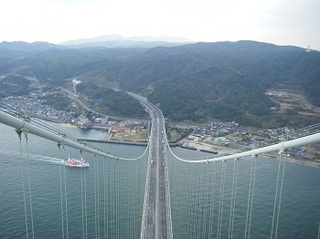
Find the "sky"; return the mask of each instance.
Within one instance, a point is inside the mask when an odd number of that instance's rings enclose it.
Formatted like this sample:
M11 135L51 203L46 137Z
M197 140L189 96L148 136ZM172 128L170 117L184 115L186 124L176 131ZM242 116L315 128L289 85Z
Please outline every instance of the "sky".
M185 38L195 41L209 42L226 41L251 40L272 43L278 45L292 45L307 48L309 44L311 49L320 50L320 0L314 0L192 0L50 0L5 0L0 2L0 41L24 41L28 42L45 41L56 44L66 41L105 35L118 34L124 37L143 36L173 36Z

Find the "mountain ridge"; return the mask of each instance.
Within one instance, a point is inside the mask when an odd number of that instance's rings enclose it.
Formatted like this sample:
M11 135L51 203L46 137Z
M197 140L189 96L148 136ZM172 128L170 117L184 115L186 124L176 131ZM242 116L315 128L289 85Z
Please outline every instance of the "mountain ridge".
M185 38L169 36L165 36L151 37L152 36L144 37L140 36L128 37L124 37L120 35L116 34L112 34L110 35L103 35L95 37L72 40L67 41L57 44L60 45L77 48L92 47L146 47L150 48L158 46L174 46L189 43L193 41Z
M279 46L269 43L264 43L252 41L240 41L236 42L196 43L168 47L160 46L149 48L86 48L76 49L65 47L55 48L34 52L23 52L23 58L4 54L0 61L0 73L9 72L12 68L20 65L29 66L19 73L32 75L53 86L69 83L66 79L77 76L81 81L102 86L117 85L123 90L132 91L145 95L154 103L159 103L166 117L178 121L182 120L205 121L212 118L228 121L236 121L246 125L278 125L311 123L319 121L319 117L306 117L310 113L296 106L283 112L278 104L266 95L267 91L280 85L287 85L288 89L294 87L298 88L315 105L320 106L320 53L316 51L306 52L305 49L293 46ZM294 111L295 117L289 117Z

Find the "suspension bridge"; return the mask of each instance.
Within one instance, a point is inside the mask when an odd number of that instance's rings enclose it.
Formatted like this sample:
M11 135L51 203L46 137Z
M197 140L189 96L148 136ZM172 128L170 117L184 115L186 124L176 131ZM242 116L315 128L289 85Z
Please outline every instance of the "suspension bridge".
M80 169L81 175L80 185L82 238L175 238L249 238L253 235L253 217L256 179L257 175L257 157L270 152L278 152L280 157L278 169L275 175L275 188L272 195L273 201L272 210L267 229L269 236L264 238L277 238L279 233L279 221L284 181L285 163L281 155L289 148L320 142L320 133L315 133L262 148L255 149L226 156L199 158L185 158L175 155L168 143L165 125L165 119L159 108L149 102L143 97L130 93L130 95L140 102L150 113L151 122L149 142L142 156L135 158L125 157L79 141L75 138L42 122L22 117L18 117L9 112L0 111L0 122L15 129L18 134L21 143L24 134L27 142L29 133L57 143L60 152L69 147L94 155L94 229L92 234L89 226L90 216L88 212L86 169ZM29 163L22 163L23 186L23 191L25 218L25 238L37 238L32 199L32 190L29 175ZM68 197L65 167L59 166L60 184L61 238L74 238L69 228L68 203ZM316 239L320 237L319 217L313 229ZM241 184L239 178L242 171L248 175L248 180ZM141 200L141 206L133 209L129 207ZM139 176L139 183L133 182L129 175L133 177ZM119 202L120 198L125 198L125 206L121 206ZM125 171L125 179L120 178L120 170ZM183 203L176 207L177 200ZM143 194L137 198L138 191ZM27 154L27 161L32 156ZM101 187L101 177L103 185L103 191ZM246 190L238 190L246 186Z

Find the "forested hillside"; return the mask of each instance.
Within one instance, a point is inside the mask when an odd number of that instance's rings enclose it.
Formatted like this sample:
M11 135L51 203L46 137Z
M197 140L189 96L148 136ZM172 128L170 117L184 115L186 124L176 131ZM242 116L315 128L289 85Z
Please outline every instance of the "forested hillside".
M166 117L173 120L180 120L205 121L209 119L218 119L226 121L236 121L246 125L267 126L271 125L304 124L318 122L320 118L314 115L298 113L303 109L293 108L287 112L282 110L279 114L279 104L264 93L271 89L277 89L281 84L281 89L295 90L314 105L320 106L320 53L316 51L307 52L301 48L289 46L278 46L270 44L248 41L234 42L200 43L171 47L139 48L95 48L69 49L65 47L41 44L25 51L23 45L16 49L12 47L8 48L0 44L0 74L6 74L24 65L18 73L22 75L34 76L52 86L69 83L68 79L75 77L86 83L93 83L103 86L116 86L122 89L137 92L145 95L154 103L159 103ZM292 117L292 110L297 111L296 116Z

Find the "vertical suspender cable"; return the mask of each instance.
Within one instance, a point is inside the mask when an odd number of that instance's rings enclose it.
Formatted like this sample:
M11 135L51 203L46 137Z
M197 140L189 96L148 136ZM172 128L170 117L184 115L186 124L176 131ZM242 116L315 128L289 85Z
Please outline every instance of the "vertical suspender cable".
M212 184L211 193L211 203L210 212L209 227L208 238L214 237L213 236L213 231L212 233L213 223L213 218L215 206L215 201L216 183L216 162L214 162L212 163L213 167L213 175L211 183Z
M274 238L273 237L275 221L277 207L278 193L279 182L281 167L281 160L279 160L278 169L277 179L276 186L274 201L273 209L272 220L271 228L270 233L270 239Z
M172 169L172 172L176 172L176 173L172 181L171 188L170 186L171 192L176 194L176 200L183 200L185 199L189 201L189 203L185 202L181 204L181 207L182 211L185 207L188 210L186 210L189 215L188 217L182 217L180 216L175 225L176 225L177 230L175 231L184 231L184 226L187 225L186 231L190 231L188 235L192 235L194 229L193 228L194 225L193 222L190 222L190 219L193 219L194 212L192 210L192 205L189 204L193 202L193 197L194 195L192 194L193 190L192 184L190 182L190 180L194 180L195 177L188 177L189 173L188 172L190 165L184 164L176 160L172 160L172 162L176 169ZM179 213L175 213L177 214L176 219L179 215ZM177 176L181 174L181 177ZM187 181L187 187L185 184ZM188 187L190 184L191 186L192 187Z
M127 222L127 226L129 231L128 236L128 237L132 238L132 226L133 220L132 213L135 207L134 206L134 199L132 193L132 192L134 189L134 184L133 180L129 180L135 178L133 179L137 180L137 177L134 177L134 168L135 162L131 162L129 166L128 168L127 166L127 173L128 175L130 171L130 175L127 176L127 182L126 182L128 186L127 187L127 202L129 206L128 208L127 215L128 213Z
M235 189L234 191L235 185L236 163L236 159L234 159L233 164L232 182L231 195L230 202L229 217L229 221L228 234L228 238L229 238L233 237L231 235L232 219L233 207L234 193Z
M126 197L126 204L127 208L126 213L126 220L127 220L126 224L127 228L126 233L127 238L131 237L130 236L131 222L131 218L130 211L133 210L132 203L133 202L129 200L130 196L129 192L131 192L133 186L131 183L132 181L128 179L130 178L129 172L129 168L131 168L132 170L133 164L134 163L128 162L126 164L126 193L125 191ZM130 185L129 186L129 181L130 181Z
M196 181L196 176L198 175L194 175L192 174L196 174L197 170L192 170L192 173L189 173L189 175L193 175L191 181L192 179L191 193L190 197L192 198L192 208L193 206L192 215L192 228L193 226L192 238L196 238L197 225L196 224L196 214L197 210L196 203L196 186L197 188ZM188 169L192 168L192 165L188 167ZM196 165L195 166L196 168Z
M217 222L216 237L217 239L221 238L219 237L220 227L220 221L221 205L222 189L223 182L222 178L223 178L222 174L223 168L223 161L221 161L221 165L220 178L220 189L219 198L218 207Z
M235 215L235 206L236 202L237 190L238 181L239 165L239 159L236 159L236 176L235 183L234 192L233 205L232 220L231 235L231 239L233 236L234 221Z
M187 195L187 198L189 198L189 212L188 225L191 239L193 236L194 238L194 230L193 225L194 227L193 216L194 209L193 196L193 187L194 175L190 174L189 169L190 165L189 164L185 164L184 167L184 174L189 175L191 175L188 180L188 186L186 187L187 193L190 195ZM179 163L179 161L172 160L172 164L174 167L176 163ZM176 171L178 171L173 168L171 171L171 172ZM174 183L174 179L172 179L172 184ZM172 194L174 194L174 190L172 190ZM176 188L177 186L179 187L181 185L177 185ZM174 221L173 223L173 228L174 226ZM171 198L173 198L172 195Z
M87 197L86 180L86 170L84 167L83 173L84 183L83 188L84 186L84 208L85 224L85 238L88 238L88 222L87 205Z
M181 187L180 182L181 178L179 177L175 177L176 174L180 173L182 178L184 176L185 172L184 170L180 171L176 171L178 170L178 167L176 165L177 162L173 160L172 161L168 161L168 164L169 162L171 166L172 164L172 169L171 171L175 173L170 175L172 180L169 181L175 182L173 183L175 184L171 184L171 188L170 188L172 191L171 197L174 193L174 197L171 198L177 198L176 194L177 195L178 195L180 191ZM180 220L176 219L175 222L175 224L173 224L174 228L180 230ZM173 176L175 178L173 179ZM175 179L176 178L176 180L174 180ZM174 215L175 217L175 214Z
M117 239L118 234L117 229L117 222L118 218L117 211L117 199L118 201L117 192L117 167L118 165L116 161L115 160L114 165L113 188L114 192L113 203L113 218L112 216L113 222L113 238Z
M201 221L202 212L201 207L202 209L202 203L201 198L202 200L203 195L202 191L203 187L202 183L203 179L204 176L202 175L204 174L203 171L202 163L199 164L200 168L199 185L197 186L198 190L198 194L197 192L198 197L197 214L197 223L196 238L200 238L198 236L198 231L199 231L201 227L202 229L201 225L202 219ZM201 232L199 232L199 235L201 235Z
M320 222L319 220L319 225L318 230L317 239L320 239Z
M30 171L29 153L28 137L27 133L24 132L26 141L26 148L27 166L27 172L28 186L29 196L30 214L31 226L32 234L32 238L34 239L35 237L34 228L33 211L32 195L31 188Z
M200 208L200 226L202 226L197 229L202 231L201 232L199 236L200 238L200 235L202 239L205 238L206 228L206 224L207 218L206 220L207 209L207 205L208 205L206 200L207 198L207 191L208 191L206 187L205 181L203 178L205 177L204 174L206 174L203 169L205 163L201 163L201 169L203 176L204 177L201 177L201 182L200 186L201 190L200 192L201 198L200 205L199 210Z
M213 228L214 220L214 213L215 205L214 207L215 199L215 192L216 172L216 162L210 162L208 168L209 172L208 183L208 213L207 217L208 223L207 227L206 238L210 238L213 237L212 228Z
M97 182L97 168L96 170L97 166L96 158L94 155L94 209L95 213L94 211L95 219L95 238L98 239L98 224L97 217L98 219L97 212Z
M253 156L254 165L253 176L252 186L251 190L250 203L249 220L248 233L248 238L250 238L251 232L252 219L253 203L254 193L255 185L256 169L256 162L257 157L255 156Z
M138 202L140 198L140 189L139 191L140 185L140 177L137 168L139 167L139 163L140 161L137 162L134 162L134 178L136 178L138 179L136 183L133 182L134 187L132 191L133 192L132 195L131 195L134 200L133 209L132 207L133 215L132 234L132 238L134 238L136 237L135 233L136 221L136 207L138 207L138 204L135 203ZM134 191L135 192L139 192L138 195L135 195Z
M230 210L229 221L228 238L232 239L233 237L234 220L235 210L236 196L237 192L238 174L238 169L239 167L238 160L236 157L234 160L233 176L232 183L232 188L230 204Z
M64 189L65 205L65 213L66 223L65 221L66 225L66 235L67 239L69 239L69 228L68 223L69 225L68 220L68 208L67 191L67 182L66 171L66 167L63 167L64 171ZM63 148L64 154L66 159L66 157L65 148Z
M113 225L113 238L117 239L118 234L117 231L117 222L118 218L117 211L117 198L118 200L117 193L117 167L118 165L116 161L114 163L115 170L114 168L113 188L114 192L113 203L113 215L112 219L114 220Z
M225 178L226 163L225 161L221 161L221 179L220 190L219 207L218 217L217 234L217 238L221 239L222 226L223 222L222 221L223 215L224 197Z
M247 234L250 234L249 230L250 212L251 201L252 189L253 179L254 163L254 159L255 158L251 157L250 175L249 184L248 195L247 208L246 217L245 234L244 238L246 239L250 237L251 236Z
M110 170L110 181L112 183L111 200L111 217L112 221L111 226L112 224L111 231L111 237L114 238L115 238L116 234L115 229L116 222L115 209L115 199L116 195L115 186L116 181L115 176L116 172L115 171L115 161L111 161L112 165L112 170ZM112 171L112 175L111 174ZM112 179L111 177L112 176Z
M286 160L282 159L282 155L280 154L281 159L283 162L282 171L281 180L279 196L278 207L277 219L276 224L275 235L275 239L277 238L278 230L279 221L280 215L281 203L282 195L284 180L285 168Z
M172 164L174 165L179 164L183 165L181 167L183 170L184 180L183 178L182 183L180 180L180 184L175 187L181 190L181 192L184 188L183 187L183 182L188 182L187 187L185 186L186 193L185 196L186 197L188 201L188 205L187 206L189 210L188 209L189 216L186 218L183 219L186 220L186 224L189 232L188 235L193 235L193 223L191 220L193 217L193 201L192 194L193 190L192 183L194 179L194 175L190 176L188 169L190 166L190 165L179 162L181 161L176 160L172 160ZM175 190L172 189L172 187L170 187L172 193L174 193ZM174 185L175 180L172 180L172 185ZM171 171L178 171L173 168Z
M276 218L278 214L277 212L278 208L279 200L279 191L281 172L282 171L281 168L283 167L282 156L281 157L282 152L280 152L280 158L278 166L277 180L276 185L275 196L274 201L274 205L272 218L272 222L270 234L270 239L271 239L274 237L275 229L276 225L275 225L277 220Z
M200 169L200 173L196 187L197 202L196 209L196 237L194 238L199 238L198 236L199 228L201 228L201 202L202 192L201 194L202 188L202 181L203 173L201 165L203 164L197 164Z
M81 203L81 217L82 233L82 238L84 239L85 237L85 230L84 213L84 192L83 187L84 183L83 180L84 182L83 176L85 168L80 168L80 193L81 197L80 195ZM80 152L81 156L81 160L83 158L83 154L81 150Z
M65 237L64 224L64 213L63 206L64 208L63 195L63 190L62 183L63 185L62 178L62 172L61 168L62 166L60 163L59 168L59 181L60 197L60 203L61 219L61 225L62 235L62 239L66 238ZM61 155L61 146L62 145L63 148L64 146L61 144L58 144L58 147ZM65 167L65 165L63 162L63 167Z
M193 190L192 183L191 183L194 179L194 175L189 176L191 175L188 171L190 165L181 162L177 160L172 160L172 164L175 165L181 165L182 175L183 173L184 178L181 178L176 176L176 178L180 179L179 184L176 184L176 189L180 190L180 192L182 192L183 197L187 199L188 200L188 204L186 204L187 209L188 207L188 212L189 216L182 219L185 220L185 225L187 225L188 236L193 234L193 223L190 219L194 218L193 217L193 201L192 194ZM178 226L176 227L180 230L175 230L177 231L184 230L180 227ZM171 186L170 188L171 192L173 193L177 190L173 190ZM172 180L172 181L171 185L175 185L175 180ZM180 172L173 168L171 171ZM184 186L186 182L187 182L188 187ZM184 189L186 192L183 193ZM178 172L177 175L179 175Z
M130 207L128 199L128 188L129 190L128 185L128 163L124 164L126 165L125 174L125 189L126 187L125 194L125 205L126 209L125 213L126 223L125 237L128 238L129 238L129 235L128 234L130 229L129 222L129 215L128 211Z
M209 196L210 192L208 188L207 187L208 184L206 184L204 188L205 189L204 193L203 193L205 197L203 198L206 200L203 200L204 214L202 221L202 238L204 239L206 236L208 230L207 229L207 223L208 217L207 219L207 214L209 207ZM208 163L202 163L202 165L206 164ZM208 175L207 173L206 175Z
M28 218L27 205L26 192L26 188L25 183L26 185L25 178L24 166L22 152L21 135L22 131L18 131L17 129L16 133L17 132L19 139L20 146L20 150L21 168L21 172L22 182L23 192L24 208L25 224L26 238L29 239L29 233Z
M117 197L117 202L116 200L117 206L117 219L118 217L117 224L117 238L121 238L120 235L120 219L121 221L120 212L120 197L121 199L120 194L120 176L119 171L120 173L120 164L118 160L117 165L118 165L117 170L117 192L118 190Z
M97 220L98 238L100 239L101 235L100 230L100 186L99 169L99 160L97 157L96 161L97 165L96 166L96 177L97 181L96 179L97 187ZM96 155L93 156L96 157Z
M107 225L108 221L107 208L108 204L107 206L107 160L103 160L104 164L104 171L103 169L104 173L104 209L103 213L104 221L104 238L106 239L108 234L107 230L108 226Z
M200 173L198 173L198 175L195 187L195 195L197 196L196 200L195 209L196 214L194 215L196 216L195 219L195 238L197 238L199 229L198 230L199 226L198 224L199 222L200 201L200 192L199 190L201 186L201 176L202 172L201 171L201 166L200 168ZM197 168L198 167L202 165L200 164L196 164Z

